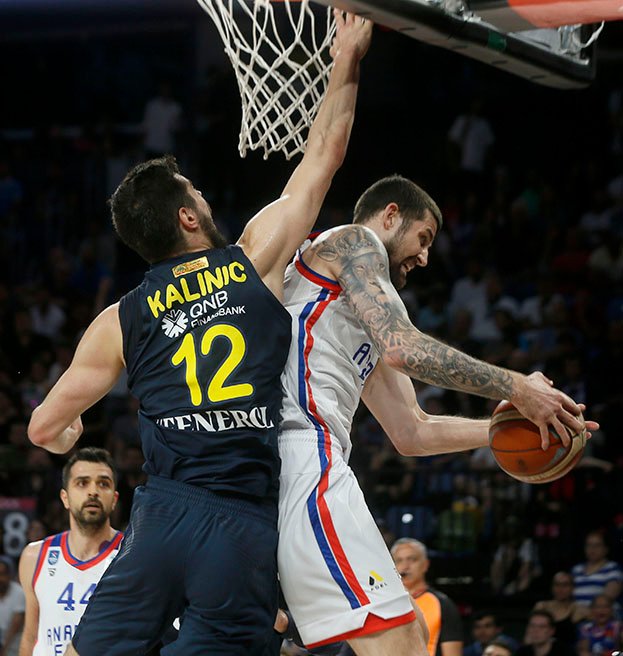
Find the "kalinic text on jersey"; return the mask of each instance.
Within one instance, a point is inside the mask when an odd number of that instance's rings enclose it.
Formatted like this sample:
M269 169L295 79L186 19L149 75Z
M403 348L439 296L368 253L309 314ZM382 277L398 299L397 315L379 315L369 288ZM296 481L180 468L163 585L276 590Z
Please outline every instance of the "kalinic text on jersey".
M279 471L277 432L282 398L280 378L288 353L291 331L289 314L264 284L240 247L229 247L192 253L153 264L141 284L120 300L120 316L130 392L140 400L139 425L147 473L210 489L215 492L262 499L276 495Z

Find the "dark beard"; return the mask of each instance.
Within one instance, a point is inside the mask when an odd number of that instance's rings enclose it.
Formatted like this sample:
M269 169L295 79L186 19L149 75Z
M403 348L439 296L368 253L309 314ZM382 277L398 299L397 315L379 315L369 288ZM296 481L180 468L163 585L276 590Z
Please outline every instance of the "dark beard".
M226 239L220 231L219 231L211 218L205 215L201 215L200 219L200 223L202 230L211 243L213 248L218 249L225 248L228 244Z
M83 529L89 530L98 529L105 525L108 520L108 516L102 508L98 514L96 515L87 514L86 509L82 509L76 513L73 513L73 516L79 526Z
M397 243L402 235L401 232L393 237L390 242L386 246L389 262L389 269L390 279L393 285L397 290L401 290L406 284L407 280L401 269L401 262L395 262L393 258L396 248Z

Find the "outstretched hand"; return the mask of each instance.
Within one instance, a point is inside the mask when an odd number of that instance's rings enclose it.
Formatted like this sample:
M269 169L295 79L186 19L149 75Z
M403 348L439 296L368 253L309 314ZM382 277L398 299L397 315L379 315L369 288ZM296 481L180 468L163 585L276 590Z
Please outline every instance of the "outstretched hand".
M336 34L331 46L330 51L331 56L334 60L340 52L347 51L353 52L360 61L365 56L370 44L373 24L370 20L362 18L350 13L346 13L341 10L335 9L334 13L337 29Z
M551 427L558 435L565 446L569 445L572 436L585 431L587 439L591 437L591 431L599 429L599 424L593 421L585 421L582 413L587 407L583 404L578 404L563 392L555 388L552 381L547 378L540 372L535 372L524 378L521 387L517 390L512 402L522 415L534 423L539 429L541 437L541 446L544 450L549 446L550 440L549 431Z

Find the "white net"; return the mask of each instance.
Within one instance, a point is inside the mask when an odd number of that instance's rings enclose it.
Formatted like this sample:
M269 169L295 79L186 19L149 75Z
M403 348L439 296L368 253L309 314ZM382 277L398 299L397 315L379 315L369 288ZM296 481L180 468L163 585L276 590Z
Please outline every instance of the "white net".
M281 151L287 159L304 150L308 131L326 91L331 64L329 50L335 31L335 24L331 8L313 8L307 0L281 0L275 3L268 0L197 0L213 20L225 45L225 50L235 71L242 103L242 114L239 147L240 154L243 158L248 150L263 149L265 160L269 153Z

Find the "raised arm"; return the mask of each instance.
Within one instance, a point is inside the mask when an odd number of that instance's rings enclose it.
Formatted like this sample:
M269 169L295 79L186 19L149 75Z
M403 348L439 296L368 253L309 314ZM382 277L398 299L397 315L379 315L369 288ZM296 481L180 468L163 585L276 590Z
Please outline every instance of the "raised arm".
M65 453L72 448L82 433L82 426L80 415L104 396L115 384L124 366L121 329L118 312L118 304L114 304L102 312L89 326L79 344L70 366L53 387L44 400L33 412L28 428L29 439L35 444L53 453Z
M22 552L19 563L19 578L25 597L25 621L19 648L19 656L32 656L35 644L37 640L39 617L39 604L33 588L33 577L38 556L41 546L41 542L35 542L26 546Z
M375 233L364 225L349 225L329 232L317 240L313 246L315 255L325 261L333 277L339 281L348 302L364 328L380 352L383 362L410 377L436 386L499 400L509 399L522 414L539 426L543 447L549 443L548 428L550 424L566 442L569 438L563 424L574 433L586 428L594 431L598 424L583 421L580 416L582 408L566 395L552 386L551 382L538 372L528 376L492 365L472 357L418 330L411 322L403 302L390 281L387 251Z
M238 243L244 250L267 285L281 298L285 267L313 227L334 175L343 162L353 123L359 77L359 64L369 46L373 25L368 21L336 10L337 32L331 51L334 61L327 92L309 132L305 155L289 180L280 198L260 211L247 225Z

